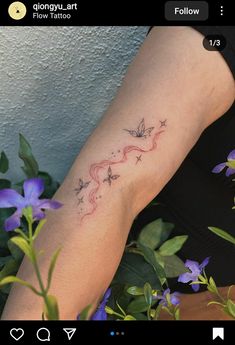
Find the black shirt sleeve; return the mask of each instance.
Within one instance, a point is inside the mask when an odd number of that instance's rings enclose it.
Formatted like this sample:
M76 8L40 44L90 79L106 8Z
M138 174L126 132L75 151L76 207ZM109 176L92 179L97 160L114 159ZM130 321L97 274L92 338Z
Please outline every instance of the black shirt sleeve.
M228 65L233 75L233 76L235 80L235 26L191 26L198 31L204 36L215 34L223 35L225 37L226 41L226 47L221 52L221 53ZM148 30L148 34L151 31L152 27Z
M210 35L217 34L222 35L225 37L226 41L226 46L221 52L221 53L228 65L233 75L233 76L235 80L235 26L193 26L193 29L194 28L205 36Z

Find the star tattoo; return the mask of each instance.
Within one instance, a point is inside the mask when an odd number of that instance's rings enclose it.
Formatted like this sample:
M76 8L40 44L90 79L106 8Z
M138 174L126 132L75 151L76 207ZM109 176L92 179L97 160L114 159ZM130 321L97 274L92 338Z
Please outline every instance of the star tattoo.
M73 190L76 192L76 196L77 195L85 188L87 188L90 182L91 181L84 182L80 177L79 180L78 187Z
M81 198L78 198L78 205L81 205L79 204L84 203L83 197L84 199L83 195Z
M166 124L167 120L166 119L162 121L160 119L160 129L162 127L166 127Z
M137 163L143 161L141 160L142 156L143 155L138 155L140 156L136 156L136 163L134 164L139 164Z
M152 131L153 131L154 127L145 128L145 122L144 117L139 124L136 129L122 129L127 132L128 132L131 136L141 138L145 138L145 139L150 136Z
M120 175L114 175L112 174L112 170L110 166L109 167L107 172L107 176L103 181L103 183L108 182L109 186L111 186L112 182L113 181L120 177Z

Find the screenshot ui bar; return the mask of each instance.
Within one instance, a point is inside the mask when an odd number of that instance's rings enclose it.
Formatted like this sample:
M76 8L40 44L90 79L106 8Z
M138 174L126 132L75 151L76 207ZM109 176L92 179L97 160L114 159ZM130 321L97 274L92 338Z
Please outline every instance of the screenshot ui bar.
M70 25L164 25L190 25L191 23L205 25L234 25L233 6L233 1L170 1L152 0L139 1L125 0L113 1L69 0L58 0L54 1L48 0L34 1L36 0L29 0L13 1L5 0L0 2L0 25L16 26L20 26L33 25L31 26L49 25L56 26L61 25L65 26Z

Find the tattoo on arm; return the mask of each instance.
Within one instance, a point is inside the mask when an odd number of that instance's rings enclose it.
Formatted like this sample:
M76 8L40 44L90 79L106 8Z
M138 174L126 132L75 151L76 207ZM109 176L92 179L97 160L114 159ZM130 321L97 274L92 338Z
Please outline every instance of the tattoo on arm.
M145 126L145 124L144 117L139 124L136 130L130 129L123 129L126 131L132 136L134 137L145 138L146 140L147 136L150 136L152 131L153 131L154 127L150 127L146 129Z
M108 182L109 186L111 186L112 180L115 180L121 176L119 175L113 175L112 172L111 166L109 166L107 173L107 177L103 180L103 184L104 182Z
M84 183L82 179L80 177L79 182L79 184L77 188L74 189L76 193L77 196L84 188L87 188L90 183L90 181L88 181Z
M128 145L116 151L111 152L111 158L100 161L100 162L91 164L89 168L89 179L84 181L82 178L79 178L77 187L74 190L77 197L77 206L79 206L79 215L81 215L80 221L82 222L84 218L94 213L97 208L97 201L103 197L99 192L102 185L109 185L110 188L121 176L116 173L116 166L127 161L132 151L140 153L135 158L134 165L141 164L143 158L143 154L149 152L154 151L157 147L158 141L161 134L164 133L167 126L167 119L161 120L159 122L158 130L154 133L152 133L155 127L145 127L145 121L143 117L136 129L122 129L126 132L137 142L138 141L146 140L150 137L150 147L147 149L137 145ZM100 170L105 172L105 178L101 178L99 175Z
M142 154L138 155L140 156L136 156L136 163L134 164L139 164L137 163L143 161L141 160Z
M160 129L162 127L166 127L166 122L167 120L166 119L162 121L160 119Z

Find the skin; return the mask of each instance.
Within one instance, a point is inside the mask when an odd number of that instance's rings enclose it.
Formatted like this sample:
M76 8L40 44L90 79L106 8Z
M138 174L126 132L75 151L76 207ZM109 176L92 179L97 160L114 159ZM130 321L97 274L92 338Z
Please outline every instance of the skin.
M120 261L131 225L136 216L161 190L175 172L206 127L226 112L234 101L234 82L231 72L219 52L208 52L202 47L202 35L190 27L160 27L153 29L146 39L128 70L121 87L99 124L88 140L75 161L63 183L54 198L64 204L62 208L47 215L47 224L37 240L37 249L44 249L45 253L41 258L40 265L44 278L46 277L49 259L53 251L62 244L63 248L55 270L51 292L58 297L61 319L75 319L78 312L91 303L95 305L108 286L114 275ZM18 285L13 286L3 314L2 319L41 319L42 301L30 291ZM18 276L31 282L37 286L36 280L29 262L25 258L20 268ZM188 312L186 318L201 318L203 300L195 294L192 302L199 306L193 313ZM144 119L145 128L141 132L140 123ZM186 302L182 299L183 304L187 305L189 296L185 296ZM139 135L134 137L129 131L134 131ZM209 317L214 318L213 307ZM155 128L144 132L151 127ZM140 159L137 164L137 155ZM85 187L86 182L90 183Z
M207 306L207 304L213 300L214 301L221 302L213 295L208 292L203 292L195 294L180 295L180 319L183 320L231 320L232 318L227 314L221 311L221 307L216 305ZM227 299L227 295L228 287L219 288L219 292L223 298ZM160 317L161 320L172 320L172 317L166 312L162 311ZM235 288L231 289L230 297L233 301L235 298Z

